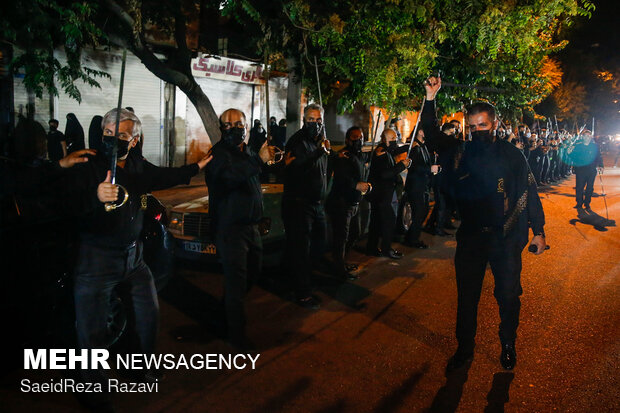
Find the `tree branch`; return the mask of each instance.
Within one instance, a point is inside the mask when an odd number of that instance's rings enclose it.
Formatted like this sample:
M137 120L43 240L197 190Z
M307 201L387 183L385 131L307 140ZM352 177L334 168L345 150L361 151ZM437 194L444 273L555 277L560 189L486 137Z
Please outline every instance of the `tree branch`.
M110 40L120 46L128 48L133 54L137 56L146 67L150 71L156 76L165 81L173 84L184 90L189 90L194 82L187 74L169 67L163 62L147 47L142 32L137 37L133 32L133 24L135 24L135 20L113 0L106 0L106 4L108 8L115 16L119 17L121 21L132 33L131 41L127 41L114 34L109 35Z

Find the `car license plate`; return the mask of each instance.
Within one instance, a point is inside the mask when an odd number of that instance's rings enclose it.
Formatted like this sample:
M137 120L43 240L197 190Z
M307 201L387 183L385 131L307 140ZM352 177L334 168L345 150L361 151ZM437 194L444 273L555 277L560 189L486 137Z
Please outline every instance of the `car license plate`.
M184 249L187 251L216 255L216 248L214 244L209 244L197 242L184 242Z

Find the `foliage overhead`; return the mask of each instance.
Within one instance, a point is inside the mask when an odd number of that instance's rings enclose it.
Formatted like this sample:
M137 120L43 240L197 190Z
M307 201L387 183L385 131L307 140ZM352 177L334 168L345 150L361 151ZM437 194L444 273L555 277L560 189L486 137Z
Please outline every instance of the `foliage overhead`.
M21 71L24 75L24 85L40 98L45 90L54 95L58 94L57 84L70 96L80 102L81 95L75 81L80 80L93 87L100 87L97 78L110 76L106 73L81 65L81 50L86 46L97 46L104 33L95 26L94 17L98 7L97 3L45 0L7 2L3 6L3 12L0 18L0 39L17 47L22 53L17 53L12 63L12 67L15 72ZM63 48L67 59L66 63L59 61L52 52L57 48Z
M444 81L458 84L499 88L505 92L492 94L473 88L446 87L438 99L444 112L454 112L476 99L488 99L506 112L510 108L530 108L550 93L558 84L558 66L545 57L565 46L566 42L557 40L560 32L570 25L575 17L589 15L595 6L588 0L387 0L284 0L279 18L264 10L263 2L256 0L227 0L225 5L260 22L264 33L280 32L281 47L294 52L297 45L303 80L314 96L318 95L313 63L315 55L319 60L322 96L337 100L340 111L351 109L356 102L384 107L394 113L410 110L419 104L424 79L440 71Z
M422 81L430 75L440 72L445 82L502 89L504 93L490 93L475 88L445 87L438 99L443 112L454 112L476 99L488 99L507 115L517 108L530 108L557 87L562 70L547 56L565 46L559 35L578 16L588 16L595 7L589 0L286 0L277 3L254 0L193 1L115 0L73 2L64 0L13 1L0 19L2 38L27 52L15 60L14 68L24 68L26 85L40 95L44 88L56 93L53 77L54 72L64 90L79 101L79 92L72 82L79 79L97 87L96 77L104 74L79 65L79 53L84 46L111 43L128 46L158 77L190 90L194 87L189 66L191 57L184 40L187 15L209 13L234 18L247 32L247 43L253 45L257 56L264 57L271 63L289 58L296 62L294 69L314 96L318 96L314 59L319 62L320 90L325 101L336 100L340 111L350 110L356 103L384 107L394 114L417 108L422 94ZM145 39L145 24L152 24L176 39L177 46L167 51L166 59L157 61ZM67 51L68 63L62 66L50 51L61 45Z

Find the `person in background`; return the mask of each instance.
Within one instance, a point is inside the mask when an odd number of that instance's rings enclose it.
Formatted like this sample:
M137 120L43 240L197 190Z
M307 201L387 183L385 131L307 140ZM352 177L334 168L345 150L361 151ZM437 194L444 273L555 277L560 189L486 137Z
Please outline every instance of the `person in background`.
M581 139L574 147L570 154L571 162L574 166L576 177L576 205L573 207L578 209L583 208L589 210L594 187L594 182L598 171L602 174L603 167L603 163L599 145L592 139L592 133L588 130L584 130L581 135Z
M327 227L324 205L327 193L328 156L331 150L330 142L325 137L323 120L324 110L319 104L311 103L304 108L303 127L289 138L286 144L284 160L284 188L282 200L282 215L286 236L287 245L283 258L285 268L295 282L296 302L302 307L315 310L320 308L319 298L312 294L313 282L312 269L314 264L318 265L324 263L324 253Z
M428 245L420 240L422 226L428 214L429 202L429 188L431 173L431 166L435 164L431 156L425 143L425 134L424 130L420 128L417 132L412 146L410 155L412 163L411 167L408 172L405 184L405 191L409 202L413 211L413 219L405 237L405 245L415 248L423 249L427 249Z
M346 248L348 241L351 222L359 211L359 205L363 195L369 192L371 187L369 183L365 181L364 155L362 151L364 136L362 128L358 126L352 126L347 131L345 137L345 147L329 159L333 173L333 182L326 206L327 211L331 218L333 234L332 255L335 275L345 280L354 280L359 277L352 273L358 266L349 265L345 262Z
M103 133L101 126L102 116L98 115L94 115L91 121L89 128L89 138L88 136L89 144L89 149L100 150L101 146Z
M84 149L85 149L85 138L84 131L82 127L75 114L71 113L66 114L67 123L65 129L65 136L67 144L67 152L70 153Z
M402 253L392 248L391 244L394 237L396 225L396 212L393 205L397 197L395 191L397 184L403 180L400 174L410 166L412 161L405 156L402 160L397 162L394 158L398 155L399 149L396 132L392 129L388 128L381 133L381 141L375 150L369 174L369 181L373 188L368 197L371 205L371 213L366 254L372 256L381 256L396 259L402 258Z
M59 122L55 119L49 119L49 131L46 136L47 144L47 149L48 159L53 162L56 162L63 158L67 155L67 146L64 134L58 130Z

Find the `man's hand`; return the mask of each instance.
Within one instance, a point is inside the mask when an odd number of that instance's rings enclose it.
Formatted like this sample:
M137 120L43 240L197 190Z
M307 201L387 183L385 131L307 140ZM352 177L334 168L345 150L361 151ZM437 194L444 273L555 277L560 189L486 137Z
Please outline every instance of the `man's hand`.
M200 170L204 169L205 166L213 159L213 155L211 154L211 150L209 150L207 154L199 161L197 163L199 167Z
M367 193L369 191L370 185L369 183L365 182L358 182L356 186L356 190L359 191L363 193Z
M59 160L59 164L61 168L72 168L75 164L88 162L88 158L84 155L95 155L96 151L92 149L84 149L72 153L66 156Z
M411 158L406 158L402 160L399 162L404 164L406 169L407 169L411 166L412 162Z
M530 245L534 245L537 246L537 250L534 255L539 255L543 253L545 251L546 245L545 237L541 235L537 235L535 236L534 236L530 244Z
M273 161L275 158L275 147L273 146L268 146L268 141L266 140L261 147L258 154L263 163L267 163L269 161Z
M424 82L424 86L426 91L426 100L433 101L441 87L441 78L432 76Z
M119 189L116 185L111 183L111 172L109 169L105 180L98 185L97 192L97 196L100 202L104 203L109 202L113 202L117 201Z

